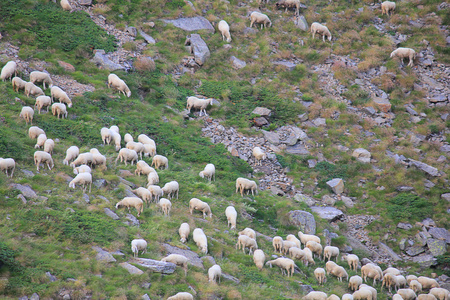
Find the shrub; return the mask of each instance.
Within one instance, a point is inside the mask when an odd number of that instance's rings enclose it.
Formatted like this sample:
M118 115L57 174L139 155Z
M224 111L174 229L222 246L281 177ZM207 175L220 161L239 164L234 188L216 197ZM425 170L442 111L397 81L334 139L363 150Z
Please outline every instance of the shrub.
M5 266L12 272L16 272L22 270L22 268L20 264L15 259L15 255L16 257L17 253L8 247L5 243L0 241L0 267L1 269L4 265Z
M414 220L421 220L431 215L432 211L432 207L430 203L427 202L427 200L416 195L408 193L401 193L392 199L388 201L388 208L387 206L388 216L392 219L404 219L413 221Z

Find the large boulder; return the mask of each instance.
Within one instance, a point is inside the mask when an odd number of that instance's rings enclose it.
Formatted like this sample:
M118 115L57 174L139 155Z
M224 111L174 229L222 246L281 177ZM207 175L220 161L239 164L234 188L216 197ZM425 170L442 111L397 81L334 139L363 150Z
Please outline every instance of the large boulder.
M316 230L316 223L314 217L311 213L305 211L299 210L293 210L295 211L290 211L288 214L289 222L291 225L298 226L300 231L301 231L306 234L315 234Z
M391 259L395 261L399 261L402 260L390 247L385 244L381 242L379 242L378 247L385 252Z
M12 184L11 186L16 189L20 191L25 198L30 199L34 199L38 198L38 197L35 191L30 187L25 185L17 184Z
M358 148L353 151L352 156L354 157L359 161L365 163L370 163L371 157L371 153L367 150L362 148Z
M325 219L331 222L335 221L344 217L344 213L340 210L336 208L332 207L320 207L316 206L318 207L311 207L311 210L319 216L320 218Z
M246 66L246 62L235 57L236 56L231 56L230 59L231 65L232 63L233 68L237 69L241 69L245 67Z
M435 177L437 176L441 176L441 175L438 169L422 162L413 159L409 159L409 162L410 166L413 166L422 171L430 175Z
M205 30L209 33L214 33L215 31L214 27L211 24L207 19L201 16L195 16L197 17L187 18L181 18L173 20L161 20L166 23L170 23L174 25L176 27L186 31L192 31Z
M166 274L171 274L175 271L176 267L176 265L172 263L168 262L164 262L156 260L151 259L139 258L135 258L132 262L149 269L155 272Z
M292 146L287 146L285 150L287 153L297 155L304 155L302 156L308 155L310 154L309 150L302 144L298 143Z
M272 111L270 109L263 107L256 107L252 112L252 114L259 115L263 117L268 117L270 116Z
M445 240L446 242L446 243L450 244L450 231L444 228L433 227L428 230L429 233L433 238L438 239Z
M445 240L429 239L427 241L427 245L430 251L433 256L437 256L445 254L447 251L447 244Z
M302 15L301 15L294 19L295 26L303 31L307 31L309 30L309 26L307 22L305 17Z
M280 143L280 139L278 133L270 131L267 131L263 130L262 133L263 133L266 140L270 143L274 145L279 145Z
M143 271L136 267L126 262L122 262L122 263L118 264L125 269L131 274L140 275L144 273Z
M155 44L156 42L154 38L144 32L145 31L139 30L139 34L143 37L148 44Z
M95 50L95 54L91 61L97 65L98 67L111 71L120 70L124 70L126 69L123 65L117 64L112 61L106 56L105 51L100 49L101 50Z
M116 260L110 253L104 250L97 246L94 246L91 248L97 252L96 258L98 261L109 262L115 262Z
M185 45L189 52L194 55L195 62L199 65L202 66L210 56L210 51L206 43L201 37L199 34L190 34L192 35L188 36L185 42Z
M342 179L340 178L335 178L331 180L326 182L326 183L332 190L335 194L342 194L344 190L344 183Z
M391 108L391 104L389 100L387 99L382 98L378 97L373 98L373 100L375 104L382 112L387 113L389 112Z
M188 263L195 266L203 269L203 263L198 254L194 252L189 250L185 250L168 244L163 244L164 247L167 252L167 255L172 254L177 254L182 255L188 258Z

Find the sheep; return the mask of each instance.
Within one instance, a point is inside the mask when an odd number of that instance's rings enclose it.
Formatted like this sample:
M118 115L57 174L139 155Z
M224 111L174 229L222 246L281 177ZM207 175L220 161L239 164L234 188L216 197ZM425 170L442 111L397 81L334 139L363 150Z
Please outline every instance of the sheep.
M332 36L330 32L326 26L316 22L315 22L311 24L310 32L311 31L313 39L315 38L315 34L317 33L323 36L323 42L325 42L325 38L327 37L330 42L332 38Z
M337 295L333 294L331 295L326 299L329 300L340 300L340 299Z
M47 139L44 144L44 151L48 153L53 154L54 145L55 145L54 141L51 139Z
M287 235L286 240L292 242L294 242L296 245L296 247L301 248L301 244L300 240L295 237L296 236L292 234L288 234L290 235Z
M133 162L137 162L138 158L136 151L125 148L121 148L123 149L120 149L119 153L115 161L116 165L119 159L120 159L121 162L125 162L125 165L127 165L127 161L130 161L132 166L135 163Z
M323 249L321 244L314 241L309 241L306 243L306 247L310 249L315 255L316 253L319 259L322 254Z
M5 171L7 178L8 176L8 170L12 170L11 171L10 177L12 178L14 173L15 167L15 162L13 158L0 158L0 169L1 171Z
M142 254L146 253L147 249L147 242L143 239L133 239L131 243L131 248L133 255L135 258L138 257L139 251L143 251L140 253Z
M49 88L51 88L53 86L53 82L51 78L50 79L50 75L44 72L36 71L32 71L30 74L30 83L31 81L34 85L37 82L42 82L43 84L43 88L46 89L46 85L45 84L47 83Z
M415 292L411 289L398 289L397 294L398 294L405 300L413 300L417 298L417 296Z
M227 227L230 226L231 226L230 230L235 229L236 229L236 223L237 213L234 207L232 206L228 206L225 211L225 214L227 218L228 224L227 222Z
M148 185L147 188L149 191L151 195L150 201L151 200L159 201L160 197L162 197L164 193L160 187L156 185Z
M381 273L384 275L388 273L389 273L395 276L398 275L400 275L401 274L399 270L396 268L390 267L386 269Z
M72 10L72 6L70 4L68 0L61 0L60 4L63 9L63 10L70 11Z
M171 201L165 198L161 198L159 201L158 205L160 206L165 216L169 216L169 214L172 206Z
M139 160L136 164L136 169L134 173L136 174L134 175L140 176L141 174L146 175L147 175L152 172L156 172L154 168L150 167L145 161L141 160Z
M131 95L131 92L126 83L115 74L111 73L108 77L108 88L111 88L111 86L128 97L132 96Z
M139 217L140 215L143 211L143 202L140 198L134 197L126 197L124 198L115 205L116 209L118 209L122 207L126 207L128 208L128 212L130 212L130 207L135 207L138 213L137 216Z
M119 134L120 134L120 131L118 126L114 125L112 125L109 129Z
M134 141L132 136L130 135L132 134L126 133L124 136L124 142L126 143Z
M92 153L88 152L84 152L86 153L80 153L76 159L70 163L70 166L73 168L77 167L76 166L85 164L86 165L91 165L92 167L93 161L93 157Z
M106 156L102 155L98 150L97 148L94 148L90 149L90 151L91 155L92 153L93 159L92 165L95 166L103 166L105 170L107 169L106 162Z
M408 283L409 285L412 280L416 280L418 279L417 276L413 275L410 275L406 276L407 285Z
M156 171L154 172L152 172L148 174L147 179L147 188L149 188L149 186L154 185L158 183L159 183L159 176Z
M404 58L409 58L409 62L407 66L413 67L414 60L416 57L416 53L413 49L400 47L395 50L390 54L390 58L398 57L401 58L402 64L404 64Z
M369 286L365 284L361 284L359 288L359 290L364 288L370 290L372 294L372 298L373 300L377 300L377 290L371 286Z
M144 148L143 154L144 152L144 157L148 157L149 156L154 157L156 154L156 146L151 144L143 144Z
M152 198L151 192L148 189L141 187L138 188L131 191L138 196L148 204L151 200Z
M275 236L272 241L273 246L274 250L274 252L278 252L281 253L283 248L283 243L284 243L283 239L279 236Z
M258 249L258 246L256 240L249 237L245 235L239 235L237 244L236 245L236 249L241 249L241 246L244 253L245 255L245 248L249 248L249 254L251 255L254 250Z
M19 115L19 118L23 118L25 121L28 126L29 121L32 125L32 122L34 114L34 109L29 106L23 106L21 111Z
M54 167L54 163L52 158L50 154L46 152L42 151L36 151L34 154L34 162L37 168L38 173L39 172L39 168L41 163L45 163L50 171Z
M403 300L402 296L401 296L398 294L394 294L392 298L392 300Z
M56 99L59 100L60 103L64 103L67 104L68 108L71 108L72 106L72 102L70 98L68 97L67 93L57 86L53 86L52 88L51 86L51 97L53 102L55 98Z
M47 139L47 137L45 133L44 134L40 134L37 139L37 141L34 147L36 149L43 147L45 142Z
M33 107L37 108L39 114L41 113L41 109L44 107L47 107L47 113L48 111L52 101L51 102L51 98L48 96L38 96L36 99L35 106Z
M287 252L288 254L290 248L292 247L296 247L296 243L295 242L287 241L283 241L282 253L285 255L287 255Z
M298 259L303 261L305 256L305 252L304 251L297 247L290 247L288 251L290 257L294 259Z
M332 261L328 261L327 263L326 261L325 268L327 272L327 274L330 274L331 271L334 267L339 266L334 262ZM307 249L309 248L304 248Z
M170 262L178 266L181 266L183 269L185 273L185 275L187 274L188 264L188 259L186 256L178 254L171 254L161 259L162 262Z
M256 160L257 164L261 166L261 161L266 159L266 155L260 147L254 147L252 153Z
M19 77L15 76L17 77L12 78L12 83L13 89L15 92L19 92L19 89L25 89L25 86L27 82L23 80Z
M251 13L250 18L251 21L250 26L251 28L255 23L257 24L261 24L261 29L269 27L273 26L272 25L272 23L268 16L259 12L257 12L255 11Z
M285 12L287 12L288 8L294 8L295 10L295 15L299 15L300 3L300 1L298 0L278 0L276 3L276 5L277 9L281 8L285 8Z
M220 279L222 275L222 271L220 266L216 264L214 265L208 269L208 281L213 283L217 283L217 279L218 280L220 284Z
M152 168L154 165L156 169L160 169L160 167L164 167L164 169L168 169L169 165L168 164L168 159L165 157L161 155L155 155L152 160L152 165L151 163Z
M259 270L262 270L264 266L265 259L265 255L263 251L260 249L258 249L254 251L253 256L253 260L256 266Z
M286 269L287 273L286 275L291 278L294 272L295 264L293 260L288 258L277 258L277 259L266 262L266 266L268 266L272 268L272 264L273 265L280 267L283 275L285 275L285 271Z
M4 81L7 79L10 79L14 76L12 75L17 75L17 66L16 62L12 61L8 61L3 67L1 71L0 76L1 80Z
M303 250L305 254L303 260L306 266L310 263L313 265L315 265L315 260L314 262L312 251L308 248L305 247Z
M396 277L395 275L396 279L398 282L399 287L401 287L405 288L407 284L405 277L402 275L396 275Z
M434 296L435 296L437 300L448 300L449 298L449 292L447 289L435 287L433 288L431 288L429 293Z
M348 275L348 274L343 267L336 265L335 267L331 269L329 273L339 278L337 279L342 282L342 278L345 277L346 277L347 282L349 280Z
M422 294L420 295L419 295L417 300L437 300L437 299L434 295L430 294ZM402 300L401 298L400 300Z
M91 168L87 165L80 165L79 167L75 167L73 170L74 174L76 175L82 173L92 173L92 172Z
M214 164L207 164L204 169L204 170L199 173L199 175L201 178L205 178L206 177L211 183L211 180L213 177L215 182L215 168Z
M247 227L243 230L237 233L240 235L245 235L251 238L256 239L256 232L252 229Z
M205 219L208 214L211 219L212 217L212 213L208 203L204 202L199 199L195 198L192 198L189 203L189 210L191 215L193 214L193 210L195 209L201 211L203 214L203 219Z
M421 283L416 280L411 280L409 283L409 288L411 289L417 294L422 291L422 287Z
M196 244L198 248L200 248L203 253L206 254L207 254L208 251L207 238L202 229L198 228L195 228L193 232L193 239Z
M362 283L362 278L360 276L356 275L350 277L349 281L349 285L347 286L351 289L349 290L355 291L359 289L359 287Z
M367 288L362 288L356 291L352 294L354 300L362 300L360 299L367 300L372 300L373 298L371 290L370 290Z
M142 154L144 151L144 145L142 143L138 142L131 141L126 144L126 148L129 149L134 150L139 154L140 158L141 160L142 158Z
M89 173L80 173L69 183L69 187L75 189L76 184L81 184L79 185L83 186L83 191L84 193L88 184L89 186L89 193L91 192L92 180L92 175Z
M326 277L325 270L322 268L316 268L314 271L314 275L319 284L319 285L323 285L326 281Z
M102 128L101 129L101 135L103 143L103 144L107 144L109 145L112 139L113 133L109 128L104 127Z
M44 130L36 126L31 126L28 131L29 138L34 139L36 139L39 135L44 134L45 134Z
M389 16L392 15L396 7L396 3L394 2L389 1L385 1L381 3L382 16L383 15L385 14Z
M200 99L196 97L192 96L187 98L187 104L186 108L190 114L192 108L201 110L200 111L199 116L201 116L203 111L205 116L207 116L206 109L208 105L212 105L212 98L204 99Z
M422 289L424 290L433 288L438 287L440 287L436 280L434 279L423 276L421 276L417 278L417 280L421 285L422 283Z
M167 183L166 183L162 189L163 193L167 195L169 199L175 198L174 197L176 193L176 197L178 200L179 186L179 185L177 181L171 181Z
M53 103L52 106L52 112L53 116L57 116L58 120L59 119L61 115L62 118L67 118L68 113L66 107L67 106L63 103Z
M224 40L226 39L227 42L230 43L232 39L231 40L230 28L228 24L225 20L221 20L218 24L218 29L222 36L223 41Z
M350 270L352 270L356 271L359 263L359 259L357 255L353 254L346 254L341 257L341 260L346 260L349 266Z
M377 280L381 280L382 276L381 277L382 273L377 270L376 266L372 264L369 263L361 267L361 277L365 280L363 281L367 282L367 277L372 278L373 278L373 285L375 285Z
M326 300L327 298L327 294L323 292L319 291L312 291L302 298L304 300Z
M45 95L45 94L41 88L35 85L31 82L27 82L25 85L24 91L26 96L29 97L30 95L35 96Z
M252 181L245 178L240 177L236 179L236 194L239 190L242 197L245 190L247 190L247 194L249 194L249 190L250 192L251 190L253 197L256 192L257 194L257 185L255 181Z
M66 151L66 156L64 160L63 159L63 164L65 165L69 165L69 161L70 162L78 157L79 153L79 148L76 146L70 146Z
M320 244L320 238L314 235L309 234L305 234L300 231L299 230L298 235L300 240L303 245L307 245L305 244L309 241L314 241Z
M336 257L336 262L339 255L339 248L337 247L331 246L327 246L324 248L323 255L324 261L326 257L328 260L329 261L332 257Z
M145 145L146 144L156 145L153 139L151 139L151 138L144 134L140 134L138 137L138 141Z
M185 292L180 292L166 299L169 300L193 300L194 298L191 293Z
M180 226L179 230L179 234L181 238L180 240L182 243L186 243L187 240L190 232L190 227L188 223L182 223Z
M353 295L349 294L345 294L342 296L342 300L353 300Z

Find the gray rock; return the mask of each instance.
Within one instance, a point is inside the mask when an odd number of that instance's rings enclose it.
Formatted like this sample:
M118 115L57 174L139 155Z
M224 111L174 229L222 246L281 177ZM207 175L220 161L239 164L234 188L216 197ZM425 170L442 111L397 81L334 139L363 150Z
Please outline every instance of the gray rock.
M446 193L444 194L443 195L442 193L441 198L447 201L448 202L450 202L450 193Z
M131 187L130 187L126 185L125 184L126 190L125 188L124 192L127 198L128 197L137 197L137 195L136 195L131 191ZM123 184L122 186L124 186Z
M295 211L290 211L288 214L289 222L291 225L298 226L300 231L301 231L306 234L315 234L316 230L316 224L314 216L310 213L305 211L299 210L293 210Z
M146 282L142 284L141 287L145 289L149 289L150 288L152 284L150 282Z
M361 148L358 148L353 151L352 156L356 158L359 161L365 163L370 163L371 157L371 153L365 149Z
M340 178L335 178L331 180L326 182L326 183L332 190L335 194L342 194L344 190L344 183L342 179Z
M378 243L379 248L385 252L391 259L395 261L399 261L402 260L390 247L385 244L381 242Z
M30 178L34 176L34 173L31 171L25 169L21 169L22 172L24 173L25 177Z
M119 216L110 209L108 208L104 208L104 210L105 214L115 220L119 220L120 218Z
M450 152L450 145L443 145L442 147L441 145L440 151L445 152Z
M420 231L422 232L418 232L415 236L416 242L421 246L425 246L427 242L428 239L432 237L431 236L428 232L424 231Z
M144 300L151 300L151 298L147 295L149 294L144 294L141 298Z
M129 221L127 222L129 226L137 226L141 223L139 221L134 215L130 214L126 214L126 219Z
M139 30L139 33L144 39L148 44L155 44L156 42L156 40L152 37L144 32L145 31Z
M285 194L281 189L275 186L271 186L270 188L271 192L275 195L282 196L286 195Z
M312 119L312 123L316 126L318 127L322 126L326 126L326 119L324 118L317 118L313 120Z
M112 61L105 55L105 51L103 50L97 50L96 49L94 57L90 60L94 63L99 67L110 71L121 70L125 70L125 67L119 64L117 64Z
M176 27L186 31L192 31L205 30L209 33L214 33L215 31L214 27L211 24L207 19L201 16L195 16L197 17L187 18L181 18L173 20L162 20L163 22L172 24Z
M144 274L144 272L138 268L126 262L122 262L122 263L118 264L125 269L131 274L139 275Z
M437 95L433 97L432 97L429 101L433 103L442 102L446 102L448 100L447 96L443 95Z
M327 229L325 229L322 231L324 238L325 236L326 241L326 245L330 245L331 244L331 240L339 237L339 235L333 232L331 232Z
M165 243L163 245L167 253L167 255L172 254L177 254L182 255L188 258L188 262L189 264L200 268L203 269L203 264L202 260L197 253L194 252L189 250L185 250Z
M335 221L344 217L344 213L340 210L336 208L332 207L318 207L314 206L316 207L311 207L311 210L319 216L320 218L325 219L331 222Z
M364 107L363 110L367 113L372 116L373 116L378 112L371 106L367 106L369 107Z
M25 206L27 204L27 200L25 198L22 194L19 194L17 197L17 199L20 199Z
M433 188L435 185L432 181L425 179L424 182L424 186L429 189Z
M314 168L316 166L317 162L315 159L310 159L306 162L308 162L308 167L310 168Z
M437 264L437 262L436 258L432 257L434 256L430 254L425 254L423 255L417 256L412 258L412 261L419 264L420 266L424 268L428 268L432 266Z
M232 63L233 68L237 69L241 69L245 67L246 66L246 62L235 57L236 56L231 56L230 59L231 65Z
M123 184L129 187L134 189L135 187L136 189L136 185L135 184L131 182L126 180L123 178L119 176L118 177L119 181ZM136 197L135 195L134 197Z
M427 244L428 247L430 251L433 256L437 256L445 254L447 251L447 243L443 240L432 239L428 239Z
M29 300L39 300L40 298L38 294L37 293L33 293L31 297L30 296Z
M428 231L431 236L436 239L445 240L446 242L446 243L450 244L450 234L448 230L444 228L440 228L434 227L435 228L430 228Z
M426 139L426 136L418 134L414 134L414 133L410 135L410 139L411 143L413 143L414 146L417 146Z
M436 227L436 223L431 218L427 218L423 220L422 221L423 226L425 226L427 228L432 227Z
M263 107L256 107L252 112L252 114L259 115L263 117L268 117L270 116L272 111L270 109Z
M137 35L137 29L135 27L129 26L131 27L126 27L125 31L131 35L131 36L136 37Z
M397 186L396 189L397 191L402 192L406 192L414 190L414 187L408 186Z
M420 246L415 246L407 248L405 252L410 256L416 256L424 252L425 252L425 248Z
M257 33L259 31L253 28L247 27L242 31L244 35L248 36L249 35L253 35Z
M389 100L387 99L382 98L378 97L374 97L373 100L373 101L380 110L381 111L385 113L387 113L389 112L391 108L391 104Z
M265 125L268 125L269 123L266 118L262 117L258 117L253 120L256 126L261 127Z
M50 282L54 282L57 281L57 278L49 272L47 272L45 273L48 278L49 278Z
M266 140L270 143L274 145L279 145L280 143L280 139L278 133L275 132L262 130L262 132Z
M306 149L305 145L299 143L295 144L297 145L291 146L286 147L285 151L290 154L299 155L303 155L303 156L311 154L310 153L308 149Z
M156 260L151 259L139 258L135 258L132 262L149 269L155 272L166 274L171 274L175 271L176 267L176 265L172 263L168 262L164 262Z
M310 197L306 195L298 193L294 196L294 200L299 202L303 202L309 206L311 206L315 205L316 201Z
M412 228L412 225L408 223L401 223L401 222L397 224L397 228L404 229L404 230L408 230Z
M412 115L417 116L418 114L414 109L408 106L405 106L407 112Z
M204 40L203 40L199 34L190 34L192 35L188 36L185 42L185 45L189 52L189 53L194 55L195 62L199 65L202 66L210 56L210 51L207 45Z
M272 63L275 65L278 65L284 67L288 70L290 71L294 70L297 65L298 64L293 63L289 61L277 61Z
M346 207L351 208L354 206L354 203L352 199L348 197L344 196L341 196L341 199Z
M93 246L92 249L96 251L97 251L96 260L106 262L115 262L116 260L110 253L104 250L99 247L95 246Z
M236 284L240 284L240 280L238 279L237 278L225 273L222 273L222 277L223 279L231 281L235 283Z
M210 266L215 265L213 264L217 264L216 263L215 259L211 256L207 255L209 256L205 256L201 257L202 263L203 261L203 266L207 267L204 265L206 264Z
M87 194L83 194L83 196L82 196L84 200L88 205L90 202L89 196Z
M78 0L78 3L81 5L88 6L92 5L92 0Z
M400 251L401 249L402 251L405 250L406 246L407 239L406 238L402 238L399 244Z
M106 187L107 185L107 181L104 179L98 179L93 182L94 186L96 186L98 188Z
M414 166L420 170L432 176L441 176L441 175L438 169L422 162L411 159L409 159L409 162L411 166Z
M372 263L373 265L373 261L367 258L362 258L361 261L361 265L363 266L367 264Z
M322 202L326 204L327 205L332 206L336 203L336 199L335 199L332 197L328 195L324 195L322 198Z
M303 31L308 31L309 27L308 23L307 23L306 19L303 15L299 15L298 17L294 19L294 22L297 27Z
M13 184L9 185L11 186L15 189L19 190L25 198L30 199L37 199L38 197L35 191L30 187L25 185L17 184Z
M307 113L303 113L303 114L298 115L299 121L302 122L306 122L309 118L309 117Z

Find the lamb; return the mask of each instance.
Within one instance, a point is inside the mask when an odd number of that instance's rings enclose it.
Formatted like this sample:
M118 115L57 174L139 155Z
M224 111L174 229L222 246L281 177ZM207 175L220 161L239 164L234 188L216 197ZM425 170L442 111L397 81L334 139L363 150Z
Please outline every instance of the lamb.
M54 163L52 158L50 154L46 152L42 151L36 151L34 154L34 162L37 168L38 173L39 172L39 168L41 163L45 163L50 171L54 167Z
M295 15L299 15L300 3L300 1L298 0L279 0L276 4L277 9L281 8L285 8L285 12L287 12L288 8L294 8L295 10Z
M274 250L274 252L278 252L281 253L283 248L283 239L279 236L275 236L272 241L273 246Z
M346 254L341 257L342 260L346 260L348 262L350 269L356 271L359 263L359 259L357 255L353 254Z
M196 97L192 96L187 98L187 104L186 108L189 112L190 113L192 108L201 110L200 111L199 116L201 116L203 111L205 116L207 116L206 109L209 106L207 105L212 105L212 98L204 99L200 99Z
M382 274L376 267L375 265L369 263L361 267L361 277L365 280L363 281L367 282L367 277L372 278L373 278L373 285L375 285L377 280L381 280Z
M152 197L151 193L148 189L141 187L138 188L131 191L135 194L147 203L148 204L150 200L151 202Z
M187 240L190 232L190 227L188 223L182 223L180 226L179 230L179 234L181 238L180 240L182 243L186 243Z
M179 185L177 181L172 181L167 183L166 183L162 189L163 193L167 195L169 199L175 198L174 197L176 193L177 200L178 199L179 187Z
M404 58L409 58L409 62L407 66L413 67L414 60L416 57L416 53L413 49L400 47L395 50L390 54L390 58L398 57L401 58L402 64L404 63Z
M91 192L92 180L92 175L89 173L80 173L69 183L69 187L75 189L76 184L83 186L83 191L84 193L88 184L89 186L89 193Z
M234 207L232 206L228 206L225 211L225 214L227 218L228 223L226 227L231 226L230 230L235 229L236 229L236 223L237 213Z
M133 239L131 243L131 248L133 255L135 258L138 257L139 251L143 251L140 253L142 254L146 253L147 249L147 242L143 239Z
M301 244L300 240L295 237L296 236L292 234L288 234L290 235L287 235L286 240L292 242L293 242L297 245L295 246L301 249Z
M35 96L45 95L42 89L39 87L35 85L31 82L27 82L24 89L25 93L25 94L28 98L30 95Z
M193 300L194 298L191 293L185 292L180 292L175 295L168 298L166 299L169 300Z
M143 202L140 198L134 197L126 197L124 198L115 205L116 209L118 209L122 207L126 207L128 208L128 212L130 212L130 207L135 207L138 213L137 216L139 217L140 215L143 211Z
M417 296L415 292L411 289L400 289L396 292L405 300L413 300L417 298Z
M44 151L50 154L53 154L54 145L55 145L54 141L51 139L47 139L44 144Z
M86 152L78 155L78 157L72 162L70 164L71 167L74 168L79 165L83 165L83 164L92 166L93 162L93 157L92 153L88 152Z
M337 279L342 282L342 278L345 277L348 282L348 274L343 267L336 265L335 267L331 269L330 274L335 276L339 278Z
M295 264L293 260L288 258L277 258L277 259L266 262L266 266L268 266L272 267L272 265L274 265L280 267L283 275L285 275L285 273L288 277L292 277L292 276L294 272ZM287 275L285 271L285 269L287 271Z
M256 239L256 232L252 229L247 227L242 231L237 233L240 235L245 235L251 238Z
M364 288L370 290L372 294L372 298L373 300L377 300L377 290L371 286L369 286L365 284L361 284L359 288L360 290Z
M12 75L17 75L17 66L16 62L12 61L8 61L3 67L1 71L0 76L1 80L4 81L7 79L10 79L14 76Z
M285 255L287 255L287 252L288 254L290 248L292 247L296 247L296 243L295 242L287 241L283 241L282 253Z
M409 288L411 289L417 294L422 291L422 287L421 283L416 280L411 280L409 283Z
M188 264L188 258L183 255L177 254L171 254L166 257L161 259L162 262L169 262L173 263L178 266L181 266L185 272L185 276L187 274Z
M156 169L160 169L160 167L164 167L164 169L168 169L169 165L168 164L168 160L165 156L159 155L155 155L152 160L152 165L151 163L152 168L154 165Z
M133 163L136 162L137 162L138 158L136 151L125 148L120 149L120 150L115 162L117 165L118 160L120 159L121 162L125 162L125 165L127 165L127 161L131 161L131 165L135 164Z
M250 192L251 190L253 197L256 192L257 194L257 185L255 181L252 181L245 178L240 177L236 179L236 194L239 190L242 197L245 190L248 190L247 193L248 194L249 194L249 190Z
M323 249L321 244L314 241L309 241L306 243L306 247L310 249L315 255L316 253L319 259L322 254Z
M103 127L101 130L101 135L103 143L103 144L107 144L109 145L112 139L113 133L109 128Z
M151 200L155 199L155 203L157 201L159 201L160 197L162 197L164 193L160 187L156 185L148 185L147 188L149 191L151 195L150 201Z
M80 165L79 167L75 167L73 170L74 174L76 175L82 173L92 173L92 172L91 168L87 165Z
M371 290L370 290L367 288L362 288L356 291L352 294L354 300L362 300L360 299L367 300L372 300L373 298Z
M53 86L53 82L51 78L50 79L50 75L44 72L36 71L32 71L30 74L30 83L31 81L34 85L37 82L42 82L43 84L43 88L46 89L46 85L45 84L47 83L49 88L51 88Z
M128 97L132 96L131 95L131 92L126 83L115 74L111 73L108 77L108 88L111 88L111 86Z
M406 276L407 285L408 283L409 285L412 280L416 280L418 279L417 276L413 275L410 275Z
M353 300L353 295L349 294L345 294L342 296L342 300Z
M125 143L132 142L134 141L132 136L130 135L132 134L126 133L124 136L124 141Z
M59 100L60 103L64 103L67 104L68 108L71 108L72 106L72 102L70 98L68 97L67 93L57 86L53 86L52 88L51 86L51 97L53 102L55 98L56 99Z
M51 98L48 96L38 96L36 99L35 106L33 107L37 108L37 109L40 115L41 110L43 107L47 107L47 113L48 111L52 101L51 102Z
M192 198L189 203L189 207L190 213L192 216L194 208L195 209L200 211L204 214L203 215L204 220L208 214L211 219L212 217L212 213L208 203L204 202L199 199L195 198Z
M44 134L40 134L37 139L37 141L34 147L36 149L43 147L45 142L47 139L47 137L45 133Z
M65 165L69 165L69 161L70 162L78 157L79 153L79 148L76 146L70 146L66 151L66 156L64 160L63 159L63 164Z
M214 164L207 164L204 169L204 170L199 173L199 175L201 178L205 178L206 177L210 182L213 177L215 182L215 168Z
M261 161L266 159L266 155L260 147L254 147L252 153L256 160L257 164L261 166Z
M323 42L325 42L325 38L327 37L330 42L332 38L332 36L330 32L326 26L316 22L315 22L311 24L310 32L311 31L313 39L315 38L315 34L317 33L323 36Z
M356 275L351 277L350 277L349 281L349 285L347 286L351 289L349 290L355 291L359 289L359 287L362 283L362 278L360 276Z
M434 295L430 294L422 294L418 296L418 300L437 300L437 299ZM402 300L401 298L400 300Z
M156 172L154 168L150 167L145 161L141 160L139 160L136 164L136 166L135 175L140 176L141 174L146 175L147 175L152 172Z
M390 267L386 269L381 273L384 275L388 273L389 273L395 276L398 275L400 275L401 274L399 270L396 268Z
M304 251L297 247L290 247L288 251L291 258L296 259L298 259L304 261L305 253Z
M237 244L236 245L236 249L241 249L241 246L244 253L245 255L245 248L249 248L249 252L250 256L251 254L254 250L258 249L258 246L256 240L249 237L245 235L239 235Z
M23 118L25 121L28 126L29 121L32 125L32 122L34 114L34 109L29 106L23 106L20 115L19 113L19 118Z
M158 183L159 183L159 176L156 171L154 172L152 172L148 174L147 179L148 183L147 184L147 188L149 188L149 186L154 185Z
M323 256L325 261L325 257L326 259L327 257L328 261L333 257L336 257L336 262L339 255L339 249L338 247L330 246L326 246L324 249Z
M207 238L202 229L198 228L195 228L193 232L193 239L197 246L197 247L201 249L201 250L205 255L208 251L207 240Z
M17 77L12 78L12 83L13 89L14 91L19 92L19 89L25 89L25 86L27 82L23 80L19 77L15 76Z
M435 287L430 290L430 294L436 297L437 300L448 300L449 298L449 292L448 290L443 288L439 288Z
M325 270L322 268L316 268L314 271L314 275L319 284L319 285L323 285L326 281L326 277Z
M265 259L265 255L264 253L261 249L258 249L254 251L253 256L253 260L257 268L261 271L264 266Z
M319 291L312 291L302 298L304 300L326 300L327 298L327 294L323 292Z
M12 170L11 171L10 177L12 178L14 173L15 167L15 162L13 158L0 158L0 169L1 171L5 171L7 178L8 176L8 170Z
M142 154L144 151L144 145L142 143L138 142L131 141L126 144L126 148L129 149L134 150L139 154L140 158L141 160L142 158Z
M383 15L385 14L389 16L392 15L396 7L396 3L394 2L389 1L385 1L381 3L382 16Z
M422 289L426 290L427 289L435 288L436 287L440 287L436 280L434 279L423 276L421 276L417 278L417 280L421 285L422 283Z
M36 126L31 126L28 131L29 138L34 139L36 139L39 135L44 134L45 134L44 130Z
M61 115L62 118L67 118L68 113L66 107L67 106L63 103L53 103L52 106L52 112L53 116L57 115L58 120L59 119Z
M92 153L93 159L92 165L95 166L102 166L105 170L107 169L106 162L106 156L102 155L96 148L94 148L90 149L90 151L91 155Z
M220 279L222 275L222 271L220 266L216 264L209 268L208 273L209 282L216 283L217 283L217 279L218 280L220 284Z
M72 6L70 4L68 0L61 0L60 4L63 9L63 10L70 11L72 10Z
M218 24L218 29L222 36L223 41L224 40L226 39L227 42L230 43L232 39L231 40L230 28L228 24L225 20L221 20Z
M259 12L257 12L255 11L251 13L250 18L251 21L250 26L251 28L255 23L257 24L261 24L261 29L269 27L273 26L272 25L272 23L268 16Z
M300 230L298 233L298 235L302 244L305 245L309 241L314 241L320 244L320 238L314 235L307 234L303 234Z
M159 205L161 208L165 216L169 216L169 214L172 206L171 201L165 198L161 198L159 201Z

